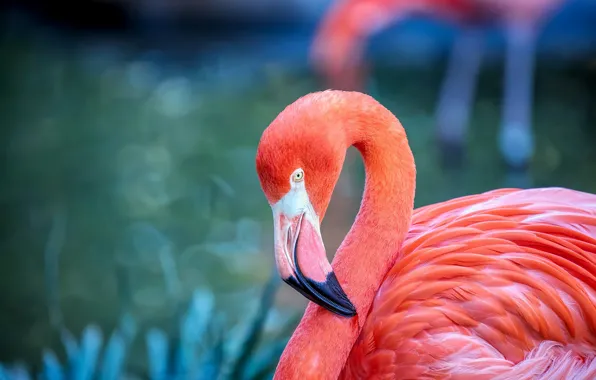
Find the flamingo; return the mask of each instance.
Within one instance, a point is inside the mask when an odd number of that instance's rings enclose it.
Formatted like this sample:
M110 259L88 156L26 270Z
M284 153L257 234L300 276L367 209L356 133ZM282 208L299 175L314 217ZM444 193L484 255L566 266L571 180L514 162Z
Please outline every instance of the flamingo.
M279 380L336 379L596 379L596 195L562 188L500 189L414 209L416 167L406 134L397 118L369 94L329 90L308 94L286 107L263 132L257 149L256 166L260 184L273 213L275 262L281 278L311 301L279 360L274 378ZM320 229L348 147L355 146L363 157L366 175L363 199L354 223L337 252L332 267L327 259Z
M475 95L475 89L483 54L483 38L482 27L498 23L505 27L507 45L501 127L499 133L499 146L506 163L513 169L522 170L526 169L533 154L534 144L531 126L532 96L535 47L538 34L543 24L565 0L338 0L330 9L322 21L313 43L311 51L313 64L327 79L330 85L339 89L363 89L363 69L360 63L366 38L396 21L417 13L459 24L464 30L454 44L440 92L436 113L437 138L446 162L452 158L460 164L466 132Z

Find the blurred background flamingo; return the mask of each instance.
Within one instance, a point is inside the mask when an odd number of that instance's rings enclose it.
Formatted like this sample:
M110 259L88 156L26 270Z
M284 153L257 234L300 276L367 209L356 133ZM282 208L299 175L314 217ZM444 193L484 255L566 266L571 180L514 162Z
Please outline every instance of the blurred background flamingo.
M304 298L272 277L272 226L254 167L255 150L262 131L287 103L322 87L309 56L319 25L332 0L204 0L127 0L59 2L36 0L10 0L0 5L0 121L2 125L0 185L0 250L0 378L24 378L42 373L49 379L88 377L94 373L104 380L119 378L162 378L164 371L171 375L203 373L206 378L268 379L305 306ZM439 165L435 116L445 70L445 53L452 47L460 25L477 25L486 63L502 57L501 33L487 27L487 16L471 9L467 18L446 10L437 17L406 18L371 35L366 47L367 80L374 84L375 96L401 119L406 128L418 167L416 207L500 187L507 178L497 144L502 101L502 72L490 64L479 71L475 107L467 136L466 165L446 171ZM593 0L569 0L546 16L537 46L533 119L535 148L530 172L535 186L561 186L596 193L595 105L596 5ZM364 180L362 162L355 158L345 164L321 231L329 253L336 251L359 207ZM450 14L451 23L440 20Z
M513 169L526 169L534 152L534 138L531 127L532 123L535 48L539 34L545 24L565 0L500 1L496 0L443 0L421 1L387 0L339 0L332 5L322 22L313 45L312 58L314 64L325 77L329 85L340 88L363 89L365 78L362 61L366 41L371 35L399 20L420 14L458 24L461 30L453 46L440 93L436 113L437 139L440 145L445 163L461 163L466 143L466 132L475 101L475 91L483 54L485 30L497 24L505 31L506 41L504 88L499 146L506 163Z

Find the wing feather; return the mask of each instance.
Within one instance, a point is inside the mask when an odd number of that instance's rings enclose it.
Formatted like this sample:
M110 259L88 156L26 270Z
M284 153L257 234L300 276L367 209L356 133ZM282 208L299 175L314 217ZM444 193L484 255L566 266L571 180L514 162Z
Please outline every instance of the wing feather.
M560 188L529 189L502 189L418 208L415 212L409 234L401 249L401 257L390 270L376 296L365 325L342 374L344 379L472 378L477 379L514 375L521 379L525 374L553 376L563 373L596 374L596 213L596 195Z

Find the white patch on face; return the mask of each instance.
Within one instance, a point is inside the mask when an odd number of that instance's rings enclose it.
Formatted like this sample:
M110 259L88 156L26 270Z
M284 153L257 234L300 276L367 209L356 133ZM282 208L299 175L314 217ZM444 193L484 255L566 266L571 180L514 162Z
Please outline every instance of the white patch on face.
M295 270L295 264L287 247L287 241L285 240L288 235L288 231L291 227L291 221L303 214L303 217L313 225L320 236L320 221L309 199L305 184L306 178L303 176L299 182L294 180L296 173L303 172L301 168L297 168L289 178L290 186L290 190L277 202L271 206L274 220L274 236L275 248L277 252L282 251L291 267ZM282 276L287 275L281 272ZM280 259L277 255L275 259Z
M290 187L290 191L283 196L279 201L271 206L275 219L279 219L275 216L284 215L287 219L292 219L304 213L306 214L303 216L319 229L320 223L319 219L309 199L305 186L306 178L303 177L302 181L297 182L293 180L294 176L299 172L303 172L301 168L297 168L292 174L289 179Z

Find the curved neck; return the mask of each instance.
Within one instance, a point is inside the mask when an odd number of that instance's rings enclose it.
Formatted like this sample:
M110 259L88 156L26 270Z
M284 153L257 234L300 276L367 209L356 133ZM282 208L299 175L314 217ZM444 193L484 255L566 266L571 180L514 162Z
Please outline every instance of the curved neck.
M388 110L376 103L342 118L347 143L356 147L362 154L366 172L365 186L362 203L354 224L335 255L332 266L343 288L357 309L357 316L352 318L339 317L311 302L307 308L305 314L282 355L274 379L337 379L363 326L375 295L385 276L396 260L402 243L408 231L413 210L415 187L415 169L414 160L403 128L397 119Z

